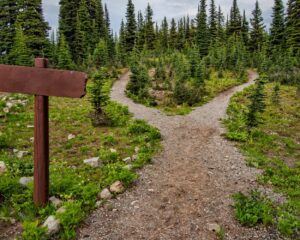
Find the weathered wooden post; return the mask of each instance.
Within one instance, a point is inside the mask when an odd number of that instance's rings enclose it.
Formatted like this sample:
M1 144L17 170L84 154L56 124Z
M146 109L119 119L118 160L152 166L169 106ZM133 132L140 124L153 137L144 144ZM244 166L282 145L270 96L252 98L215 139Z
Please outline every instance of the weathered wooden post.
M48 192L49 194L49 97L45 96L35 95L35 108L34 131L34 191L33 198L36 205L43 205L48 202L49 197ZM35 67L40 68L48 68L48 60L40 58L36 58L35 61Z
M48 100L49 96L76 98L81 98L85 96L86 92L87 75L81 72L57 70L51 69L47 69L48 65L48 59L38 58L35 61L35 67L27 67L4 65L0 65L0 91L5 92L31 94L35 94L34 145L34 192L33 197L34 203L38 206L43 206L47 204L49 196L49 111Z

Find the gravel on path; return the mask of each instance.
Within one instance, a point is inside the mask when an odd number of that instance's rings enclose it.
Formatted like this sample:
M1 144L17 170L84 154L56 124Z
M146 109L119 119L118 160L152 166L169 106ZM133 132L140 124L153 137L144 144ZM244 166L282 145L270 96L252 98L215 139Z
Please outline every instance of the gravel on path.
M225 117L228 104L231 96L235 93L254 83L258 76L255 72L250 72L248 83L233 88L221 94L206 105L197 108L190 114L186 116L167 116L156 109L137 104L126 97L124 91L129 80L129 73L125 74L114 84L111 95L112 99L122 104L127 105L136 118L145 120L160 129L163 137L163 144L164 150L153 159L153 164L146 167L139 172L140 177L133 187L116 199L110 201L103 207L95 211L85 222L79 232L78 239L105 240L137 240L141 239L154 240L158 239L167 240L203 240L218 239L215 232L208 229L211 224L217 224L225 230L225 239L236 240L275 240L281 238L272 229L258 228L245 228L238 224L234 218L231 195L239 191L245 192L257 187L256 178L260 171L246 166L243 156L232 143L220 136L224 131L220 122L221 118Z

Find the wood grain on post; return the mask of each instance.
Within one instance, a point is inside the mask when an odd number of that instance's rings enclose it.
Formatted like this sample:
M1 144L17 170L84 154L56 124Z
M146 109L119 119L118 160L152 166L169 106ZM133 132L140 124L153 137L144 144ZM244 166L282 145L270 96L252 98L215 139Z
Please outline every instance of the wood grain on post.
M49 102L48 96L35 95L35 110L34 149L34 190L33 199L36 206L44 206L47 204L49 197ZM35 61L35 68L48 68L48 62L46 59L38 58Z

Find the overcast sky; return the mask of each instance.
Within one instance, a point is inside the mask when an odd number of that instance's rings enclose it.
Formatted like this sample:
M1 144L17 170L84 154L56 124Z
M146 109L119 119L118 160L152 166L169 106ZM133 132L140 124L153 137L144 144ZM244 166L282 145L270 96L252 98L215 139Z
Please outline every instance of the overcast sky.
M188 14L192 17L194 17L197 11L197 7L200 1L198 0L150 0L146 1L142 0L133 0L136 10L140 10L144 11L148 2L150 3L154 11L154 20L160 22L166 15L168 19L175 18L179 18L183 16ZM112 27L114 31L118 31L121 20L125 18L125 14L127 2L127 0L103 0L103 3L107 3L112 23ZM43 0L44 9L44 13L47 21L49 22L50 26L56 29L58 25L59 0ZM271 18L272 8L274 0L259 0L260 6L262 10L265 19L266 25L270 24ZM238 0L238 4L241 11L245 9L248 17L251 17L251 12L254 8L255 0ZM216 5L220 5L225 15L229 12L233 0L216 0ZM285 4L288 0L284 0Z

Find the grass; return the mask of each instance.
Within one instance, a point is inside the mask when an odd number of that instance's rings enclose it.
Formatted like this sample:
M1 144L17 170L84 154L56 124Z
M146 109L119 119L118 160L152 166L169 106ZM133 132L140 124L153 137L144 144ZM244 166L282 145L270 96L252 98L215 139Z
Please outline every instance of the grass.
M224 135L229 139L239 142L239 146L246 156L249 166L255 167L263 170L263 174L258 177L258 182L268 187L272 187L274 191L283 195L287 200L283 203L278 203L272 202L272 207L274 211L264 211L260 210L267 204L270 207L271 202L264 197L257 197L253 198L253 194L236 198L236 209L238 216L237 218L242 224L255 225L264 221L264 217L273 219L267 222L276 226L282 234L295 238L299 237L300 231L300 148L300 100L296 87L281 85L278 97L278 102L273 100L275 84L268 83L265 89L266 97L265 101L266 105L266 111L260 116L261 124L249 133L246 127L246 114L248 110L249 101L248 97L254 89L254 86L248 88L242 92L236 94L231 100L228 110L228 119L224 121L229 131ZM247 209L241 209L241 201L246 203L244 205ZM261 217L258 215L265 212L267 216ZM249 207L245 206L249 202ZM250 210L250 215L246 212Z
M96 207L97 194L103 189L119 179L128 187L138 176L134 171L150 161L152 157L160 148L160 134L158 130L151 127L142 121L133 120L127 108L113 102L106 107L106 111L113 120L114 127L93 128L89 117L92 109L87 97L79 100L75 99L55 98L50 98L50 196L55 196L63 200L63 205L66 209L66 213L57 213L55 208L51 203L44 208L36 208L32 201L33 186L23 187L18 183L21 176L33 176L33 145L32 141L33 129L28 125L33 125L34 118L33 111L33 98L14 94L12 98L19 98L30 99L26 107L20 106L14 107L10 113L4 113L2 110L5 105L4 101L0 99L0 159L5 162L8 169L5 174L0 175L0 222L10 225L10 220L14 219L22 223L23 229L22 239L46 239L45 230L41 225L49 215L54 215L60 220L62 228L57 237L61 239L74 239L76 235L76 228L83 219ZM83 159L100 156L104 163L104 167L93 168L83 164ZM121 160L132 155L137 155L133 164L133 170L125 169L126 163ZM22 151L28 151L30 154L22 159L18 159L13 152L13 148ZM68 134L73 134L77 137L68 141ZM115 149L117 153L112 153L111 149ZM137 154L135 149L137 146L139 150Z
M219 94L233 87L244 83L246 79L239 79L234 76L230 71L224 71L223 76L219 77L217 72L213 71L211 74L210 79L205 81L206 91L206 95L202 97L202 101L198 103L193 106L189 106L188 104L177 105L173 99L169 99L165 102L168 104L164 103L154 106L169 116L182 115L186 115L192 112L195 107L198 107L203 105L211 100ZM151 108L151 105L146 100L142 101L135 96L129 94L127 95L136 102L141 103Z

